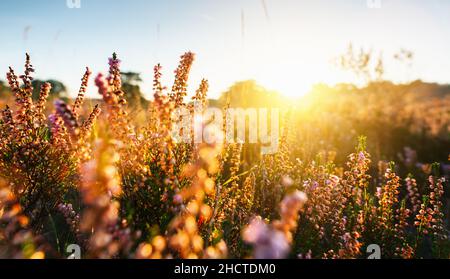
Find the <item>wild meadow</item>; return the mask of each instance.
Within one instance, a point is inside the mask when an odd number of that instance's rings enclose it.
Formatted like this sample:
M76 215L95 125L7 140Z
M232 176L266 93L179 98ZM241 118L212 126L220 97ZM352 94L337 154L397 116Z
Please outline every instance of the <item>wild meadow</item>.
M364 259L379 251L381 258L450 258L449 224L450 192L449 186L450 124L450 95L446 89L418 81L401 85L375 79L361 87L349 84L332 87L319 85L300 100L289 100L262 90L252 81L238 83L218 100L208 99L208 81L204 78L194 92L188 92L189 75L195 54L188 52L181 56L172 87L162 84L162 75L171 72L157 64L153 70L153 99L141 103L131 102L130 87L124 84L119 59L115 53L109 60L109 72L93 75L88 67L82 77L78 95L75 99L53 97L50 82L40 83L38 89L33 81L34 68L27 53L23 73L9 68L1 98L0 143L0 258L74 258L74 247L79 248L81 258L131 258L135 259L188 258L229 258ZM279 107L279 128L276 152L261 154L262 143L217 140L212 142L178 141L173 137L173 112L181 108L191 113L213 107L225 112L232 107ZM92 83L100 98L96 100L84 98ZM225 132L225 124L214 132ZM205 120L196 125L207 126Z

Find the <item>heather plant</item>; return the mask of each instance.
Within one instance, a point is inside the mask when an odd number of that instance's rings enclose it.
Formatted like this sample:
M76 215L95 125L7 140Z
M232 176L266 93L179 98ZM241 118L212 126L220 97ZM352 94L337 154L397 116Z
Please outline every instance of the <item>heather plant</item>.
M0 181L0 209L1 213L0 220L0 258L22 258L39 259L44 258L46 249L45 244L40 237L35 236L29 226L29 218L24 214L20 205L4 180Z
M30 57L27 53L24 74L17 76L11 67L7 75L8 82L15 97L15 102L12 109L8 106L2 111L2 118L0 127L2 136L0 146L1 154L0 159L1 177L8 181L11 192L15 195L23 209L24 214L30 218L30 225L39 233L52 217L58 204L76 188L78 163L88 157L89 145L86 140L89 136L92 127L92 123L99 112L96 107L89 118L83 122L77 118L77 111L82 102L82 98L78 98L74 109L60 100L55 101L53 113L47 116L45 114L46 103L51 87L49 83L42 84L39 99L34 103L31 97L33 89L32 82L34 69L31 64ZM84 92L87 81L86 73L80 92ZM19 80L23 81L21 86Z
M449 250L448 239L449 236L448 231L445 227L444 222L443 203L444 185L443 187L444 179L442 178L437 178L431 174L428 179L429 187L428 195L424 196L418 213L415 217L414 224L417 230L417 234L415 242L416 249L423 253L428 257L440 257L447 254ZM435 169L438 165L434 165Z
M243 231L243 239L254 246L253 257L261 259L283 258L286 257L289 252L289 248L293 238L292 233L297 227L298 214L307 200L306 194L297 190L285 197L280 204L280 219L275 220L268 225L258 216L253 219L249 225Z

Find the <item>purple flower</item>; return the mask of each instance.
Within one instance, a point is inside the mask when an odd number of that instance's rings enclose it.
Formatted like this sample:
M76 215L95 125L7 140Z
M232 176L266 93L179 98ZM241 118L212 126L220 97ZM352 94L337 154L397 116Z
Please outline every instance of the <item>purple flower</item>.
M255 217L250 223L248 227L244 230L243 235L243 239L254 246L254 251L253 256L257 259L278 259L286 257L289 251L289 244L284 234L280 231L273 228L262 221L260 217Z
M110 67L115 68L119 68L121 61L122 60L111 58L107 59L110 61L108 63Z

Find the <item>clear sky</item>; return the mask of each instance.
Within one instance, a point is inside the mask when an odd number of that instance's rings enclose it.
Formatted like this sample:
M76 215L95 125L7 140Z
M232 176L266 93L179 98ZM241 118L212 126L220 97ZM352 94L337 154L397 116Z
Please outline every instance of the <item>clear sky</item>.
M262 85L288 95L301 94L316 82L334 83L348 78L331 65L330 60L345 50L350 41L356 46L382 50L387 59L401 48L407 48L415 53L414 65L410 71L388 63L387 78L397 81L416 78L444 83L450 81L450 0L381 0L381 9L368 8L367 0L131 0L81 0L81 9L69 9L65 0L0 0L0 71L6 73L8 65L12 65L18 71L23 69L24 52L29 52L37 70L36 77L44 79L52 78L62 80L68 87L72 94L76 93L85 66L91 67L94 73L107 71L107 59L115 50L123 62L122 70L139 72L145 81L142 85L145 93L150 94L153 65L160 61L169 84L180 55L189 50L197 54L190 82L190 90L194 91L202 77L208 78L211 86L210 96L216 97L237 80L254 79ZM88 95L96 97L96 91L91 82Z

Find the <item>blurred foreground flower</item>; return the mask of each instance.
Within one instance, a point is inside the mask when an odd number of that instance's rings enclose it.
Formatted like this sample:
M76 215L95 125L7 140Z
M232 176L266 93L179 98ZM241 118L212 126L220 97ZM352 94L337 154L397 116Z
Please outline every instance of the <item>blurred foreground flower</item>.
M280 213L281 219L268 224L262 221L261 217L255 217L243 231L243 239L248 243L252 244L254 248L253 257L257 259L275 259L284 258L289 254L290 245L292 242L292 232L297 226L298 213L303 207L307 200L306 194L297 190L293 193L288 195L282 200Z

